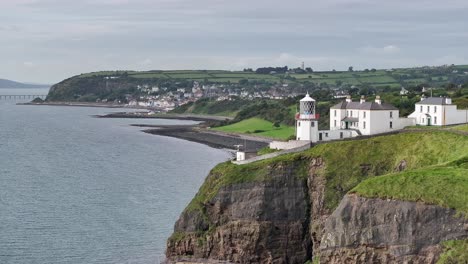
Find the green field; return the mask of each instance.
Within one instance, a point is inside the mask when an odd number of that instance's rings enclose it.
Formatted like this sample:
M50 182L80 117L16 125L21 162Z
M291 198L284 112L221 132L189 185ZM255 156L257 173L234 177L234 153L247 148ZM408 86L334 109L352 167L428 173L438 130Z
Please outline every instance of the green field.
M259 118L249 118L236 123L225 126L214 128L212 129L225 132L240 133L256 135L285 140L294 135L295 133L295 128L291 126L280 125L280 127L274 127L272 122L267 121Z
M143 78L154 79L193 80L202 82L206 80L212 83L237 83L241 80L246 79L250 81L263 81L273 83L296 83L300 84L308 82L318 85L325 83L329 86L339 86L339 84L355 85L358 86L363 84L378 87L383 87L388 86L392 88L396 88L400 86L412 86L424 84L439 87L446 85L453 77L466 78L465 71L468 71L468 65L459 65L454 67L449 72L441 70L427 73L429 70L421 68L405 68L389 70L363 71L331 71L323 72L262 74L258 74L254 72L215 70L177 70L163 71L159 70L149 71L107 71L87 73L79 75L80 78L88 77L111 76L116 76L125 74L129 77L139 79ZM458 73L452 71L458 69Z

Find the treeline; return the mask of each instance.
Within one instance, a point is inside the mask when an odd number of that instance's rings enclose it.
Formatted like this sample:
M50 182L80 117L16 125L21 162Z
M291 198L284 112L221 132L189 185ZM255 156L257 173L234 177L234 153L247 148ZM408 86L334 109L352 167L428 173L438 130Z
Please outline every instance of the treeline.
M288 71L288 67L286 66L282 67L267 67L257 68L255 72L255 73L260 74L280 73L286 73Z

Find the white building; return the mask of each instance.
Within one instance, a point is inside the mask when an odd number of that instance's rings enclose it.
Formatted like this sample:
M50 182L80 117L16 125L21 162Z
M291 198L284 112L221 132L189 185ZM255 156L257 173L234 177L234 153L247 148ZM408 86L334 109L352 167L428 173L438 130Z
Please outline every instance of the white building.
M415 111L408 117L414 118L417 125L430 126L432 125L437 126L453 125L454 124L468 123L468 110L458 110L456 105L453 105L451 98L445 97L427 97L429 98L422 97L420 102L415 104Z
M316 142L318 141L318 120L319 116L315 112L315 105L316 101L307 94L304 98L300 100L300 112L296 114L296 140Z
M401 87L400 94L401 95L406 95L410 92L408 90L403 87Z
M362 135L371 135L389 132L401 129L407 126L415 125L415 120L411 118L399 118L399 109L392 105L387 103L383 103L379 96L372 102L366 102L365 98L362 96L359 102L353 102L349 95L346 100L330 108L330 130L353 130Z

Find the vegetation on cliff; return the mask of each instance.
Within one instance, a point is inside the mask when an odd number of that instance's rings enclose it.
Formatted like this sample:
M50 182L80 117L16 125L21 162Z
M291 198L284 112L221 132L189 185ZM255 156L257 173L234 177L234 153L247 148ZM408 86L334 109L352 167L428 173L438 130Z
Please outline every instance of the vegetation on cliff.
M209 251L214 244L219 243L229 249L232 247L221 242L231 235L238 237L239 241L233 242L232 248L243 248L246 242L255 243L267 236L267 241L276 241L289 232L285 229L275 235L267 230L260 236L241 238L246 231L239 226L233 229L239 219L234 216L245 213L240 208L242 203L245 210L257 206L259 216L263 216L276 209L277 202L270 208L270 197L262 197L262 192L279 194L285 183L278 184L278 179L293 178L302 184L299 190L294 190L301 199L295 199L295 195L281 199L287 206L278 211L278 215L286 215L289 209L303 209L310 213L310 218L301 218L309 229L303 232L310 236L314 248L309 250L314 258L314 264L322 257L320 247L324 233L321 221L335 210L347 193L353 192L365 197L353 196L364 200L368 197L391 198L398 200L418 201L442 207L455 209L453 215L467 213L468 167L468 137L462 133L450 129L446 131L432 130L405 131L398 134L380 136L366 139L332 142L320 144L304 152L284 155L243 165L237 165L227 162L218 165L212 170L197 194L187 207L176 225L176 231L169 240L168 245L171 256L179 254L186 256L194 255L224 259L220 251L211 256ZM449 260L458 258L466 245L454 242L447 246L446 255ZM252 221L252 229L264 221L254 215L244 221ZM208 246L194 246L193 241L199 241ZM265 220L274 222L276 218L270 217ZM257 198L250 201L252 193ZM238 254L226 254L229 258ZM227 236L223 239L218 236L223 234ZM252 253L252 257L258 257L257 253ZM186 250L188 244L194 247ZM414 219L418 214L410 214ZM411 222L412 226L416 226L417 222ZM244 205L251 201L252 206ZM245 199L238 196L247 195ZM414 246L408 242L407 247ZM301 251L300 246L294 250ZM271 250L279 250L273 246ZM391 201L398 205L398 201ZM304 191L307 195L301 196ZM350 212L345 212L347 217Z
M404 169L409 173L413 170L458 160L468 154L468 137L450 132L434 131L422 131L420 132L408 132L392 135L380 136L367 139L326 143L318 145L304 152L300 153L283 155L275 158L256 162L244 165L236 165L229 162L223 163L214 168L187 209L202 208L218 191L221 187L237 183L256 181L267 181L270 171L289 163L294 163L296 168L295 172L298 177L307 177L307 173L309 162L312 158L321 157L326 165L320 172L326 179L325 208L334 209L338 204L344 195L366 179L395 172ZM463 175L457 178L457 174L461 174L467 169L460 165L450 171L454 173L454 178L464 182L468 181ZM453 204L453 201L445 201L439 204ZM453 174L446 173L446 178ZM421 181L426 180L422 176ZM372 188L367 191L372 192Z
M411 201L417 201L454 209L468 217L468 156L457 161L445 165L428 167L426 168L371 178L366 180L350 191L364 197L374 198L376 197Z
M462 263L466 263L468 259L468 239L464 239L466 240L452 240L443 242L442 244L444 252L441 254L440 258L437 263L438 264L449 264Z

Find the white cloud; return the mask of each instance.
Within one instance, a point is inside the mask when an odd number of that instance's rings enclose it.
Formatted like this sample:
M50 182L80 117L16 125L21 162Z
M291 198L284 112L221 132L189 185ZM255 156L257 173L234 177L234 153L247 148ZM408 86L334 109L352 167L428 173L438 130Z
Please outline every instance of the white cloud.
M149 66L153 64L153 61L151 59L147 58L145 59L138 64L145 66Z
M390 45L383 47L383 51L386 53L396 53L400 51L400 48L394 45Z
M367 46L359 48L358 51L362 52L363 53L372 54L376 55L380 54L384 55L385 54L393 54L398 53L400 52L400 48L398 46L394 45L386 45L388 46L381 47Z
M25 61L27 62L23 62L23 65L26 67L30 68L35 66L35 64L34 63L30 61Z

